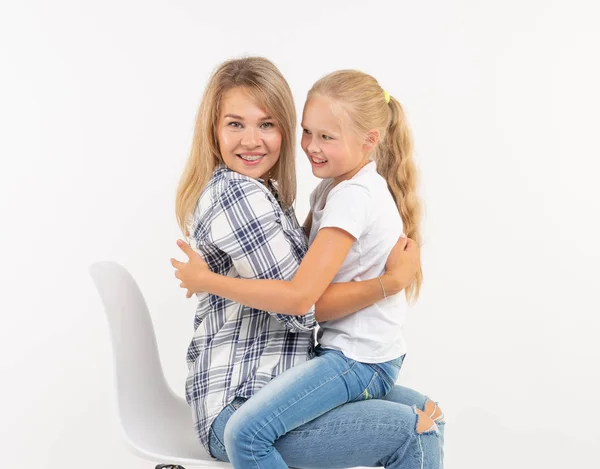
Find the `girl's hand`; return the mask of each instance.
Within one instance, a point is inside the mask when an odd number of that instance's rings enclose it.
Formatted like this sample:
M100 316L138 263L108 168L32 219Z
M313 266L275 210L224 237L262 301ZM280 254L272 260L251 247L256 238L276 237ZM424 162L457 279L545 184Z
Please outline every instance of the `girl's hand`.
M414 281L416 274L420 266L420 249L416 242L403 234L398 241L392 250L386 262L384 277L388 277L394 287L390 294L395 294L407 287Z
M180 262L174 259L169 260L175 269L175 277L181 280L180 287L187 289L186 298L190 298L192 294L204 291L203 288L203 281L210 272L208 266L204 261L201 256L182 240L178 240L177 244L189 259L188 262Z

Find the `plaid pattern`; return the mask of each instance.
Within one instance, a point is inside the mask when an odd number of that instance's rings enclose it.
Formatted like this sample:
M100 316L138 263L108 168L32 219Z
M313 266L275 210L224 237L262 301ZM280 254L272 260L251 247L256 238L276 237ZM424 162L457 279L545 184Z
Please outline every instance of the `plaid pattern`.
M273 378L287 369L312 357L314 340L313 331L316 325L313 308L304 316L291 316L254 309L215 295L204 293L198 295L199 302L194 321L195 333L187 354L189 372L186 384L186 399L192 408L197 435L208 453L210 427L219 413L237 397L250 397ZM307 250L307 239L291 208L284 211L279 204L274 186L270 192L262 183L221 166L215 172L199 199L190 228L191 245L203 255L211 270L220 274L243 278L292 279Z

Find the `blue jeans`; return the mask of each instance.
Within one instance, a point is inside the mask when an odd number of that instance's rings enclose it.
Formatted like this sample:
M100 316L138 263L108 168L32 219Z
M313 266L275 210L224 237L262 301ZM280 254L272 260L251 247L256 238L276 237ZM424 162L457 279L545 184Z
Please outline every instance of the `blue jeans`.
M402 358L379 364L366 364L348 358L339 351L317 347L315 358L292 368L278 376L253 396L229 421L225 430L224 441L230 461L235 468L272 469L288 468L286 464L273 445L279 437L339 406L352 401L382 398L391 390L397 378L402 362Z
M249 400L237 399L221 412L213 424L210 439L211 453L223 461L231 460L235 468L270 468L275 467L320 468L325 469L358 466L382 466L392 468L441 468L441 424L430 431L418 433L416 407L423 409L428 398L411 390L393 385L402 360L375 365L362 364L348 359L339 352L320 349L315 359L286 371L271 382ZM385 400L371 400L370 397L382 399L393 388Z

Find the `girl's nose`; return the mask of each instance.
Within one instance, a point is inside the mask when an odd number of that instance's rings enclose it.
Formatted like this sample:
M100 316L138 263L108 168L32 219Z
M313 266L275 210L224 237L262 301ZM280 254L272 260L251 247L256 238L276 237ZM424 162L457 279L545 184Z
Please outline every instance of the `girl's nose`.
M319 146L314 143L314 140L311 140L311 141L307 147L309 153L313 153L316 154L320 153L321 150L320 150Z
M304 134L302 139L303 141L302 140L303 147L306 142L307 142L306 146L306 150L310 153L319 153L320 149L315 143L315 139L313 135L305 134Z

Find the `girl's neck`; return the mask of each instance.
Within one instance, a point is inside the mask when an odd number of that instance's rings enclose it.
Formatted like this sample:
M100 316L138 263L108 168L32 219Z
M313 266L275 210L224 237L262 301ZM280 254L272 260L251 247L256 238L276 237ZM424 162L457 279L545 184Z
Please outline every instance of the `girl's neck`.
M365 166L371 162L371 161L368 155L360 162L358 166L349 172L335 178L333 178L333 187L337 186L340 182L351 179Z

